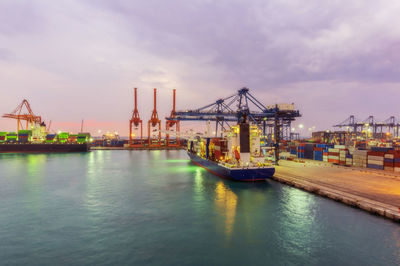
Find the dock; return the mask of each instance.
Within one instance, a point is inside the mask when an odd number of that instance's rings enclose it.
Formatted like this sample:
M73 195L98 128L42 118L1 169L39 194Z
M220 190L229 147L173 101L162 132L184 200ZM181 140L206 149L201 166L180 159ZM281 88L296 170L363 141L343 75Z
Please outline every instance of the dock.
M350 206L364 210L376 215L382 216L400 223L400 173L396 173L384 171L367 170L363 168L348 167L338 166L322 162L308 161L303 162L285 161L282 160L276 168L276 172L274 176L275 180L306 191L341 202Z
M152 147L145 146L143 147L119 147L95 146L96 147L91 147L90 150L180 150L187 149L184 147L172 147L168 146Z

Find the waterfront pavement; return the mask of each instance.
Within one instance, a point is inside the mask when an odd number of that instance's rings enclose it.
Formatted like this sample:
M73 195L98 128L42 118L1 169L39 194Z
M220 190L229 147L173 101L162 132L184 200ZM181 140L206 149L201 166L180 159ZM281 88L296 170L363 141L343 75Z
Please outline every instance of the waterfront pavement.
M338 166L323 162L307 161L303 162L285 161L280 161L280 165L276 167L275 180L339 201L352 206L360 208L375 214L381 215L393 220L400 221L400 174L386 171L369 170L369 169Z

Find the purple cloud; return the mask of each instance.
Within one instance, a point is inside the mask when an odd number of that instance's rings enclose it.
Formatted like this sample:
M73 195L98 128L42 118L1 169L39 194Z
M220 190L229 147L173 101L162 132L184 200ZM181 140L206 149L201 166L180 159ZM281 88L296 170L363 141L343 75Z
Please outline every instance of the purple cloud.
M354 113L361 118L373 114L383 119L397 113L395 99L399 97L400 57L398 46L400 42L400 27L397 22L400 5L395 1L336 1L327 3L315 0L306 2L302 1L221 0L217 1L198 0L100 1L15 1L8 0L0 2L0 89L11 88L3 112L14 107L24 97L31 99L40 107L38 111L54 120L69 121L85 118L100 121L119 121L118 131L127 134L126 120L130 117L132 106L132 87L139 87L141 117L146 121L152 109L152 88L159 87L159 114L162 118L169 113L172 87L178 90L178 107L183 109L202 106L243 86L248 86L266 105L278 102L295 102L303 114L302 123L324 129Z

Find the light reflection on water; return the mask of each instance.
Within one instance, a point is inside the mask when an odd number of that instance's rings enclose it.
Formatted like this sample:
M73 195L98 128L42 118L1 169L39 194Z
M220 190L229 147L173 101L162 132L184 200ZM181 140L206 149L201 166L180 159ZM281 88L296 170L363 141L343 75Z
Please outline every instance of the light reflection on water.
M58 265L62 264L97 265L226 265L399 265L400 232L397 224L313 195L297 189L281 185L272 181L257 183L240 183L223 180L190 163L185 153L178 151L98 151L88 153L72 154L0 155L0 261L5 264L19 264Z
M236 211L237 202L238 198L230 189L226 187L222 181L219 181L216 186L215 191L215 205L217 209L218 213L222 214L225 220L224 224L226 236L230 236L234 227Z

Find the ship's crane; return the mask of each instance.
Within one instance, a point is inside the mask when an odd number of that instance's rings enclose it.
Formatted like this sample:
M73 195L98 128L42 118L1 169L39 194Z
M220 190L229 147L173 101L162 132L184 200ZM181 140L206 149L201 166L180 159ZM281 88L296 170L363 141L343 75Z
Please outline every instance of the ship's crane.
M131 119L130 120L130 128L129 141L129 145L132 147L136 147L143 146L143 128L142 121L139 114L137 106L137 88L134 88L134 108ZM140 127L140 138L138 133L139 131L139 125Z
M217 136L219 127L225 130L225 125L229 127L231 122L240 123L243 119L247 119L257 125L262 129L265 137L266 135L267 127L272 127L274 132L274 140L270 139L267 141L275 147L276 162L279 160L279 144L282 133L282 126L286 125L297 118L301 116L298 110L281 108L277 105L267 107L258 100L250 93L248 88L241 88L234 94L225 98L219 99L215 102L197 109L182 111L176 111L173 119L167 117L166 120L189 121L216 121L215 135Z
M52 123L52 120L50 120L49 124L46 130L48 132L50 132L51 127Z
M157 110L156 99L156 94L157 90L155 87L154 92L154 109L153 109L151 117L148 122L148 141L149 147L157 147L161 146L161 121L158 116ZM152 135L156 135L155 137Z
M30 106L29 102L25 99L24 99L21 104L19 104L13 112L8 114L5 114L1 117L16 119L17 121L17 132L22 128L23 130L23 126L22 121L26 121L26 130L28 130L30 125L31 127L36 123L40 124L42 123L41 116L38 116L34 114ZM25 106L26 111L23 111L23 110Z
M173 89L173 107L170 115L169 120L166 120L166 146L171 146L169 147L176 146L180 146L180 122L181 121L173 119L176 117L175 111L176 112L175 108L176 106L176 91L177 90ZM176 143L171 143L170 140L170 132L174 130L174 126L175 128Z

